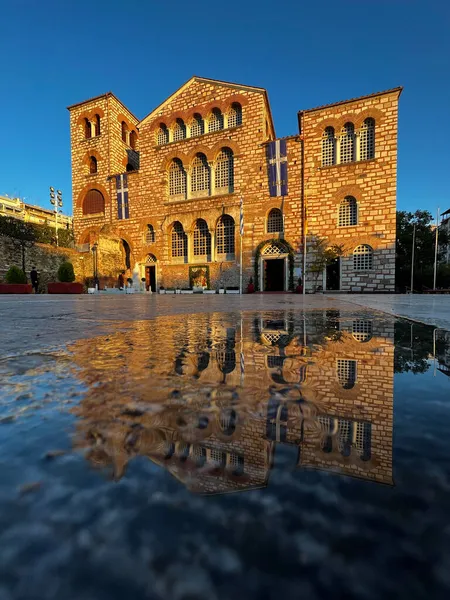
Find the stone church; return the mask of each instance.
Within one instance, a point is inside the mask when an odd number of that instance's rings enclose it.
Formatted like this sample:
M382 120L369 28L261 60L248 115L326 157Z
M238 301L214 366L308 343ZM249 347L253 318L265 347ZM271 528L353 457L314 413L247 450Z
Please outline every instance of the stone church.
M298 112L298 133L277 140L267 92L261 88L194 76L140 121L112 92L70 106L74 226L78 247L86 252L95 251L95 268L101 284L114 285L120 272L156 291L162 288L239 288L241 255L244 292L251 278L257 291L287 291L295 287L300 276L305 280L307 292L319 289L360 292L394 291L395 268L397 124L399 88L305 110ZM334 249L334 258L325 265L323 255L328 248Z

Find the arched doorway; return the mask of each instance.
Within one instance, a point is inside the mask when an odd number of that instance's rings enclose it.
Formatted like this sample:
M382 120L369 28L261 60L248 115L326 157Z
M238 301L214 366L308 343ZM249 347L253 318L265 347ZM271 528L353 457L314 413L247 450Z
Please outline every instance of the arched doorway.
M269 241L262 249L260 255L261 264L260 267L260 289L267 292L286 291L288 288L289 266L288 262L289 252L288 247L281 241Z
M148 254L146 259L145 270L146 290L148 291L157 292L156 288L157 274L156 270L157 268L157 261L156 257L152 254Z

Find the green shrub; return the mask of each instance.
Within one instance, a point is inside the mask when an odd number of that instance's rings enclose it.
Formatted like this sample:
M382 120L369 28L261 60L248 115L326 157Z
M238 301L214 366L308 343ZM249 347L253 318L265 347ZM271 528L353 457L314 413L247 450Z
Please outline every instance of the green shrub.
M70 283L75 281L75 276L74 269L72 263L68 262L63 262L60 266L58 270L58 278L60 282L66 282Z
M25 273L18 267L12 265L6 274L5 279L8 284L27 284L27 279Z

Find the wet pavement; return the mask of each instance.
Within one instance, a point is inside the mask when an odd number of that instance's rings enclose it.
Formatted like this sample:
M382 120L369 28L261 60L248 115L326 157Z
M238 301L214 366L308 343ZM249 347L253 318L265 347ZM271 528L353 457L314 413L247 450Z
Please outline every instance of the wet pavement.
M450 422L450 333L328 297L301 298L284 295L235 298L161 297L29 299L0 304L0 600L112 600L127 597L163 600L318 598L447 598L450 591L450 468L447 442Z

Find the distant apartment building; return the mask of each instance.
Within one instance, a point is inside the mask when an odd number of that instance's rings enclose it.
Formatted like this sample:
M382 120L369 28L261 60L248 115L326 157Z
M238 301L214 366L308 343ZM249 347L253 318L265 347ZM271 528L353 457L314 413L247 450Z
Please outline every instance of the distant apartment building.
M11 198L7 196L0 196L0 215L12 217L28 222L42 225L55 226L55 211L26 203L19 198ZM72 228L72 217L58 213L58 226L68 228Z

